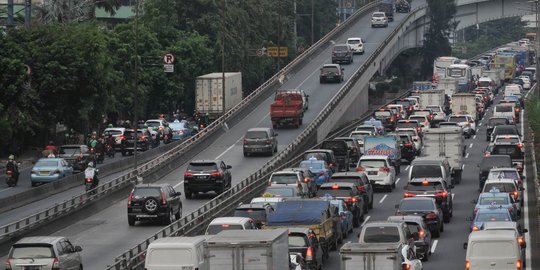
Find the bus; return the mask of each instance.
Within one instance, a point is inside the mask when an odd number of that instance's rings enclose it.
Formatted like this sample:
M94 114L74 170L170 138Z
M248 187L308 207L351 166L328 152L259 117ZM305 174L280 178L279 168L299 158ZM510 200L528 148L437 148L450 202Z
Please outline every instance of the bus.
M491 68L496 68L494 69L500 68L505 70L505 74L504 78L506 82L514 78L518 61L517 56L515 53L511 52L498 52L493 61Z
M444 57L439 57L434 60L433 71L433 82L438 82L440 78L441 79L446 78L447 69L450 65L455 64L459 62L459 59L455 57L447 56L442 56Z
M455 78L458 82L458 86L459 92L470 92L473 88L473 80L472 71L470 66L465 64L451 64L447 69L446 77L447 76L448 77Z

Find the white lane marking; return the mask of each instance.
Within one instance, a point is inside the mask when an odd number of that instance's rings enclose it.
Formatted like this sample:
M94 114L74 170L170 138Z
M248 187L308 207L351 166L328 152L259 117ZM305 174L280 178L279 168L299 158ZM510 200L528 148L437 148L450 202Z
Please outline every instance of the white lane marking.
M473 143L472 142L469 146L469 148L472 148L473 147Z
M401 179L402 178L397 178L395 182L396 185Z
M465 164L463 164L462 169L463 171L465 168Z
M468 158L469 157L469 153L466 153L465 158Z
M379 202L381 205L385 199L386 199L388 195L386 193Z
M431 248L431 253L435 253L435 250L437 246L438 242L438 240L434 240Z
M182 181L174 186L172 187L175 189L179 188L177 187L183 184L184 182L184 180L182 180Z
M361 224L362 228L367 222L370 218L370 216L366 216L363 223Z
M456 193L452 193L452 200L454 200L455 194Z
M524 226L531 232L529 217L529 210L528 191L527 193L528 188L527 184L528 180L526 172L526 167L523 171L523 176L527 180L523 181L523 186L525 190L523 199L525 203L524 202L524 207L523 211L522 216L524 216ZM532 257L531 245L526 245L526 265L531 265L531 255ZM525 111L524 109L520 115L521 125L521 134L524 135L524 127L523 122ZM525 239L526 243L531 243L530 233L525 233ZM533 148L532 151L533 162L535 162L535 153ZM524 164L527 164L525 158L524 160ZM534 180L536 181L536 176Z
M475 135L474 134L473 139L476 139L477 135Z
M233 148L236 144L236 143L234 144L229 147L223 152L214 159L219 159L225 154Z
M405 170L408 171L410 167L410 165L408 165Z

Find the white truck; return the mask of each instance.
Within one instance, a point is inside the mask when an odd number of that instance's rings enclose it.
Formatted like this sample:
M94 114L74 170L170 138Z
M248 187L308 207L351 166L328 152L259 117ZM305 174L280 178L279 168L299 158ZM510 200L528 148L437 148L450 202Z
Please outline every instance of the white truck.
M438 81L438 85L437 83L436 89L442 89L444 90L446 95L451 96L455 93L456 93L459 88L457 79L449 77L447 78L443 78Z
M478 120L477 113L475 94L471 93L457 93L452 95L452 100L451 109L453 115L470 115L475 121Z
M436 105L440 106L444 108L445 106L445 94L444 90L440 89L435 89L437 90L431 90L419 91L414 94L420 97L419 101L420 107L421 108L425 109L428 105Z
M442 157L447 159L449 163L451 171L451 175L455 183L460 183L462 172L466 147L462 134L462 130L459 126L455 128L434 128L425 130L423 139L424 141L424 148L421 154L422 157L430 157L437 158Z
M197 77L196 80L195 106L197 111L203 114L208 114L210 119L216 119L230 109L239 103L240 103L243 97L242 86L242 72L237 72L233 73L225 73L225 80L223 80L223 73L212 73ZM223 89L223 81L225 81L225 89Z
M274 229L272 230L225 230L207 240L204 244L206 251L205 259L208 266L208 270L242 270L244 269L259 270L289 269L289 255L288 230L284 229Z
M344 244L340 250L341 270L390 270L413 269L421 269L422 265L420 261L416 259L409 260L410 254L409 256L410 250L406 244L405 246L401 243L378 243L374 244L360 243L351 243L351 242Z
M495 95L497 93L499 88L503 85L504 79L504 70L502 69L497 69L493 68L489 70L485 70L483 73L484 76L487 76L491 78L495 84L494 87L494 91Z

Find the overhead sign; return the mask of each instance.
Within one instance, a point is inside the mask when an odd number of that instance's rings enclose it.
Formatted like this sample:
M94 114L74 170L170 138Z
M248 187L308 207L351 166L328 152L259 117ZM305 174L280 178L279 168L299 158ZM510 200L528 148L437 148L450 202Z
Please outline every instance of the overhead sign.
M165 64L169 64L170 65L175 63L175 56L173 54L169 53L165 55L164 54L163 61Z
M287 57L288 55L288 47L279 47L279 51L278 48L278 47L268 47L267 50L267 55L270 57Z

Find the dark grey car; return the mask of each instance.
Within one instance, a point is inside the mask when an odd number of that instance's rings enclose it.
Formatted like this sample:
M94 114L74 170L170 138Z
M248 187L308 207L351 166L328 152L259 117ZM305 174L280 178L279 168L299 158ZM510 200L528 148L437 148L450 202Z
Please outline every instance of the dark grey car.
M338 44L334 46L332 53L332 62L333 64L337 63L341 63L346 62L344 63L351 64L353 61L353 51L349 44Z
M264 153L270 155L278 151L278 142L277 138L278 134L271 128L250 128L246 133L244 137L243 146L243 152L246 157L252 154Z

